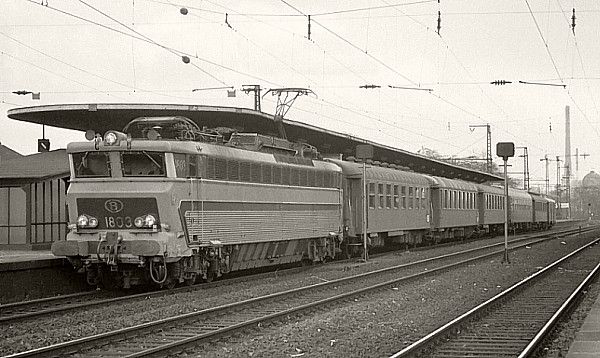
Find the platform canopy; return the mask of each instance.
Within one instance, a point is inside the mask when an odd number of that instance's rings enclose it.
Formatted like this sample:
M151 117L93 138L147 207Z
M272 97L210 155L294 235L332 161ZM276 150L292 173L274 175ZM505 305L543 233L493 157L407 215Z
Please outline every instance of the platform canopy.
M356 145L369 144L374 147L373 160L407 167L416 172L450 178L461 179L474 182L501 181L501 177L487 173L464 168L399 149L383 145L352 136L286 119L278 122L274 115L244 108L173 104L99 104L66 104L16 108L8 111L8 117L12 119L62 128L85 131L92 130L102 134L109 130L120 130L131 120L138 117L169 116L185 116L197 123L202 128L228 127L237 129L241 132L259 133L278 136L282 127L288 140L306 142L316 147L324 156L341 155L345 158L355 155Z

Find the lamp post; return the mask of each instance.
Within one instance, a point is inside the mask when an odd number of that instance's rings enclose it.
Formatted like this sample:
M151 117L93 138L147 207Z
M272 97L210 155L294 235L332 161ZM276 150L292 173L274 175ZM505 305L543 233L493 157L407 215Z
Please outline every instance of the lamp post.
M497 155L503 158L504 164L504 193L505 191L504 200L504 234L505 238L504 253L502 263L506 263L510 264L508 253L508 206L509 202L508 197L508 190L507 167L507 162L509 157L513 157L515 148L514 143L510 142L498 142L497 145Z

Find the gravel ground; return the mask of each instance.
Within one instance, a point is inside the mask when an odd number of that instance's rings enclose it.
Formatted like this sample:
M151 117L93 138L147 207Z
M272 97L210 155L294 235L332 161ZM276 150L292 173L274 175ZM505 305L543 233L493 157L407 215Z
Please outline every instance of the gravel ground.
M561 358L567 355L571 343L574 339L579 329L584 322L589 312L600 294L600 282L597 281L591 285L585 295L580 302L577 308L572 311L568 319L565 320L560 323L556 332L550 338L542 352L541 351L537 358Z
M383 356L398 349L492 295L529 274L548 262L579 245L581 238L560 239L511 253L512 265L501 265L498 260L490 260L445 274L399 287L303 318L294 318L283 324L259 328L253 333L238 340L234 338L182 354L182 356L213 357L282 357L305 356L315 357L336 356ZM253 281L221 286L213 289L123 304L106 308L98 308L0 326L0 354L5 355L154 320L283 290L381 268L395 264L412 261L457 250L453 247L386 256L361 264L337 264L315 267L307 273L266 279L259 283ZM482 243L471 243L463 246L471 247Z
M218 344L206 345L179 355L184 357L387 357L460 314L491 297L514 283L536 271L543 266L578 246L584 240L577 238L559 240L510 253L511 265L502 265L496 260L489 260L430 278L385 291L309 317L291 319L285 324L277 324L259 329L248 337L231 338ZM555 344L564 344L567 339L565 334Z

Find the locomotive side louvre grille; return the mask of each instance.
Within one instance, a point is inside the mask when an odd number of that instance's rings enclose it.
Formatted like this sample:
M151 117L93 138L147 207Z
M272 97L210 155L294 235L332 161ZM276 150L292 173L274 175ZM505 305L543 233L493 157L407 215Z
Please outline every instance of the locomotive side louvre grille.
M313 187L317 186L316 183L316 175L317 171L312 170L308 170L307 173L307 186Z
M315 184L317 187L321 187L324 186L324 172L318 171L316 174L316 179Z
M218 180L226 180L227 178L228 171L227 166L227 162L225 159L215 158L215 174L214 178Z
M262 175L262 165L259 163L250 163L250 180L251 182L260 183L262 182L261 173Z
M214 179L216 178L215 169L216 171L215 164L215 158L207 158L206 160L207 164L207 168L206 177L210 179Z
M251 177L252 179L251 172L251 166L250 162L240 162L239 168L240 172L240 178L239 176L240 181L247 182L252 182Z
M289 167L286 166L281 168L281 181L280 183L284 185L290 185L290 167Z
M219 240L227 244L231 244L258 241L273 241L326 236L329 232L337 230L339 225L339 209L313 211L309 210L279 211L238 211L234 212L220 211L186 212L185 216L189 235L203 241L214 240Z
M233 181L237 181L240 180L239 169L239 162L236 160L228 160L227 163L227 169L228 179Z
M273 166L273 181L271 181L275 184L281 184L282 182L282 168L279 166Z
M273 166L270 164L262 164L262 182L268 184L273 183Z
M208 179L219 180L226 180L240 182L246 182L298 186L337 188L341 183L340 174L307 167L298 167L283 165L245 161L229 160L216 157L204 158L206 162L206 174L203 176Z
M301 185L300 182L300 171L298 168L292 167L290 173L290 185L295 186L297 186Z

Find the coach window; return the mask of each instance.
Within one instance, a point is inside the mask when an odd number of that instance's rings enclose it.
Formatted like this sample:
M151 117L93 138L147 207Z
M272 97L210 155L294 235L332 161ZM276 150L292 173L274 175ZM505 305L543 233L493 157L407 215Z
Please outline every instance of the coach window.
M393 201L394 209L398 209L400 205L399 188L399 186L398 185L394 185L393 188Z
M421 197L422 199L421 204L422 209L427 209L427 205L428 189L422 188Z
M389 209L392 207L392 185L390 184L386 184L386 208Z
M414 188L412 187L408 187L408 209L413 209L414 192Z
M447 190L443 189L445 190L440 191L442 192L442 208L447 209L448 205L448 194Z
M369 190L369 208L375 209L375 183L370 183L368 184Z
M380 209L384 208L384 194L385 196L384 188L384 184L378 184L378 193L379 201L378 206Z
M420 192L420 188L417 188L416 186L415 191L414 208L414 209L419 210L420 208L421 203Z
M401 189L401 197L402 203L401 207L402 209L406 209L407 207L406 188L406 186L402 186Z

